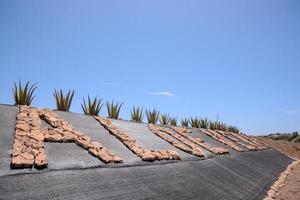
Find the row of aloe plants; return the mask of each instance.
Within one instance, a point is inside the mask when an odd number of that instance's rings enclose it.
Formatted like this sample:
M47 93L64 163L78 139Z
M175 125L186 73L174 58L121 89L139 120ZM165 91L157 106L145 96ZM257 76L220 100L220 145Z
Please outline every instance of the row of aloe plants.
M190 126L196 128L203 128L207 129L216 130L228 131L238 133L240 132L240 129L238 127L231 125L227 125L226 123L218 121L213 121L206 119L208 118L203 118L191 117L190 119L186 118L181 120L181 126L186 127Z
M180 122L180 126L185 127L205 128L207 129L229 131L238 133L240 130L236 126L228 125L222 122L216 121L211 121L206 118L189 117L191 118L183 118ZM20 81L19 84L14 84L13 92L14 94L15 105L31 105L34 98L34 92L38 86L36 84L30 85L29 81L23 86ZM156 108L151 110L145 110L147 121L149 123L155 124L159 122L163 125L171 125L176 126L178 125L178 121L176 117L171 117L167 114L161 114ZM69 112L75 92L72 89L65 93L61 90L54 90L53 97L54 95L57 110L62 111ZM88 94L87 101L84 97L81 106L84 114L89 115L99 115L100 112L103 105L102 99L96 97L92 98ZM106 102L108 117L115 119L119 118L120 113L123 103L116 102L112 101L113 102ZM143 122L144 116L144 109L140 107L133 106L130 112L131 116L131 121L138 122Z

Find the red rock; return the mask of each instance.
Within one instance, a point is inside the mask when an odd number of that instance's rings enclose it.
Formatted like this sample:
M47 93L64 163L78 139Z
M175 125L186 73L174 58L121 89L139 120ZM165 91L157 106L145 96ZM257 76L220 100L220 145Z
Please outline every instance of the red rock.
M113 156L113 161L116 163L122 163L123 161L120 157L116 156Z
M177 160L181 160L181 159L177 152L173 150L167 150L167 151L170 155L172 159Z
M201 149L197 148L196 148L192 150L192 154L198 157L204 157L204 155Z
M154 161L156 157L152 154L150 152L146 152L146 151L142 153L141 156L142 160L147 161Z
M95 157L99 157L97 156L99 155L97 150L92 148L91 147L88 151L89 153Z
M33 165L34 159L33 155L32 155L28 153L24 153L14 157L12 157L11 166L13 168L31 168Z
M47 167L48 163L47 163L45 150L42 147L39 152L35 159L34 164L35 168L39 169Z

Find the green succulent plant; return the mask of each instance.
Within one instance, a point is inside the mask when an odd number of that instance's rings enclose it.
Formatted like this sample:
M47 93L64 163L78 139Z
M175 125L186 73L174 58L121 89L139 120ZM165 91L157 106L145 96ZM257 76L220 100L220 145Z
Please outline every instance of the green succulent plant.
M106 103L108 115L110 118L117 119L119 118L120 111L123 104L122 102L121 104L117 102L118 103L114 103L114 101L110 102L108 102Z
M223 122L217 122L216 124L217 128L216 129L218 130L227 131L227 125Z
M209 129L214 130L218 129L217 128L216 123L213 121L209 121Z
M191 126L192 127L196 128L200 128L200 121L197 117L193 118L192 116L189 120L189 122Z
M231 125L230 126L229 124L228 129L229 132L238 133L240 132L240 129L238 127Z
M173 126L177 126L177 118L176 117L172 117L171 119L170 117L170 124Z
M138 122L142 122L143 120L144 115L143 114L143 108L133 106L132 110L130 111L131 113L131 121Z
M188 127L189 125L189 119L185 118L184 117L181 121L181 126L184 127Z
M14 87L13 89L15 105L25 105L30 106L35 96L33 94L37 87L35 82L34 84L30 86L30 82L28 80L24 87L20 81L19 80L19 84L14 83Z
M85 115L90 115L95 116L99 115L99 113L102 107L103 106L102 101L101 99L97 99L97 97L96 97L91 101L90 97L88 95L88 100L87 104L84 98L83 99L83 104L81 104L82 109Z
M209 120L206 118L202 119L201 120L200 118L199 123L200 128L205 128L205 129L209 128Z
M160 112L155 109L151 110L153 111L149 110L146 110L146 115L148 123L155 124L156 124L159 118L159 116Z
M53 94L56 101L56 104L57 110L62 111L69 112L72 102L74 95L74 89L73 91L69 90L65 95L62 90L57 91L55 89Z
M160 124L164 125L168 125L170 122L170 118L168 114L164 114L160 116L159 120Z

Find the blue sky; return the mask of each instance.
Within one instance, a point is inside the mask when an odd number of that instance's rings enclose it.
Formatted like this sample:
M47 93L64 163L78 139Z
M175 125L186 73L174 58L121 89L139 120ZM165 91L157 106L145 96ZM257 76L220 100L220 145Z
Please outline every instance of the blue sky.
M300 2L286 0L210 1L191 0L147 1L18 1L2 0L0 6L0 102L12 104L12 85L17 80L37 82L38 86L33 106L54 108L53 89L75 89L75 98L71 109L75 112L81 112L80 104L83 97L97 95L105 100L113 100L125 103L120 116L128 120L131 106L138 105L147 108L156 108L163 112L179 118L193 116L207 117L211 119L219 119L228 123L237 125L245 132L255 134L300 130ZM106 110L102 109L102 115L106 115Z

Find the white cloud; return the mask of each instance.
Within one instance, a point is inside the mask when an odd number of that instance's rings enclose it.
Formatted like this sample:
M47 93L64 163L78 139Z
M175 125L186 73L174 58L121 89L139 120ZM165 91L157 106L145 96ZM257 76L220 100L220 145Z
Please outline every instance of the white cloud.
M172 97L176 95L171 92L165 91L161 92L153 92L147 93L154 96L167 96Z

